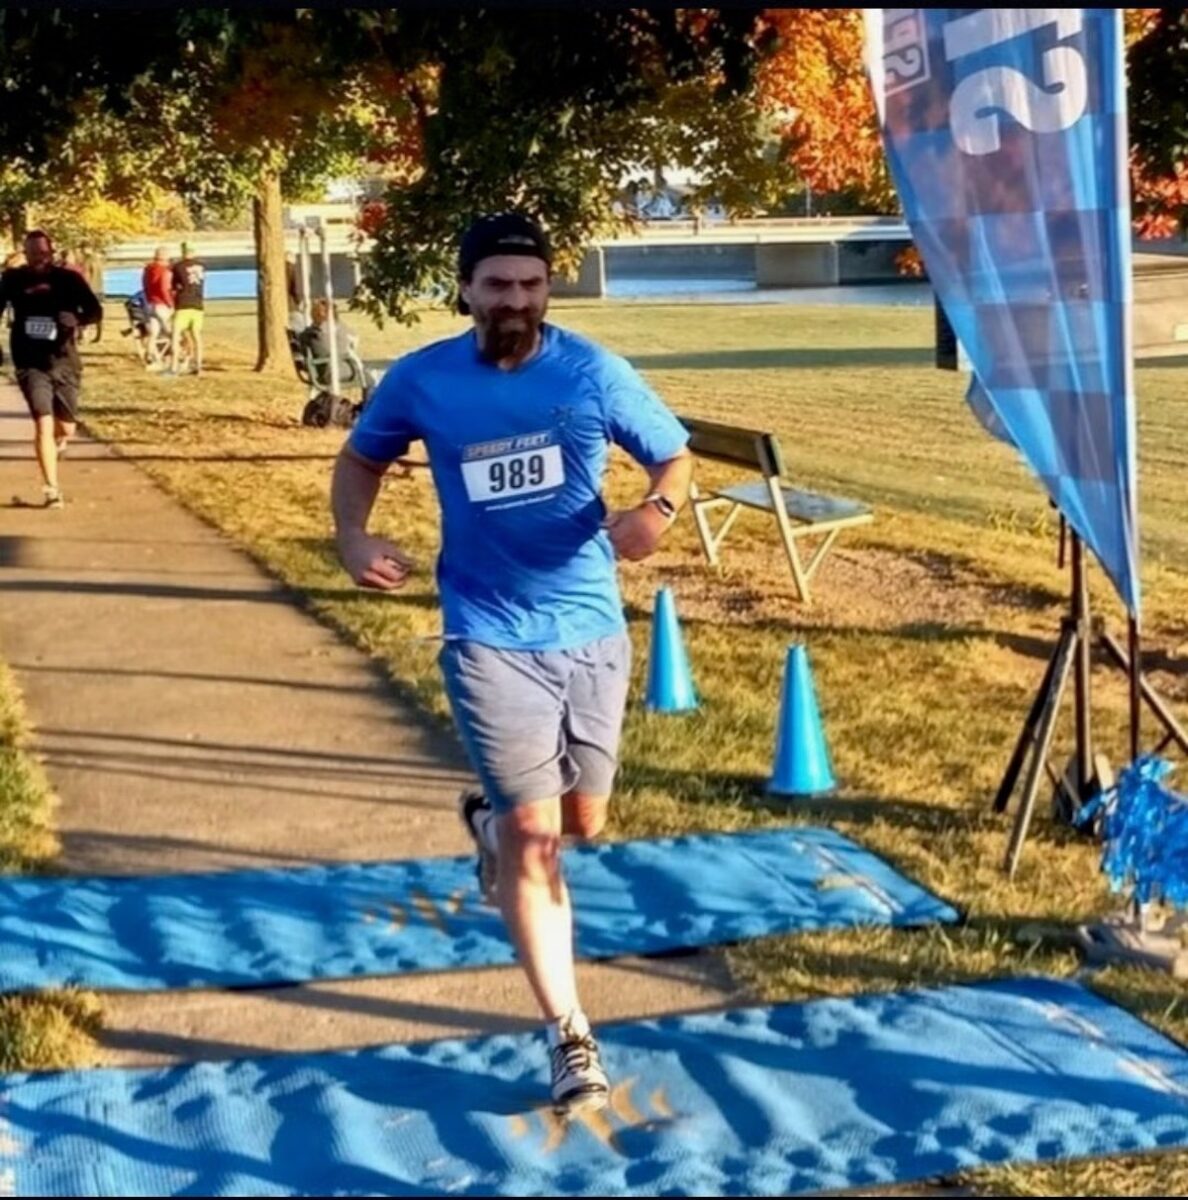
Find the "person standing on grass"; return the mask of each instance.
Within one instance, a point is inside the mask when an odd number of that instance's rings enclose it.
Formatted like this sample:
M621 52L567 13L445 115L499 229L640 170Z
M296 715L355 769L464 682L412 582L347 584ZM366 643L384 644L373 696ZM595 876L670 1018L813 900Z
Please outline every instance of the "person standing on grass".
M171 355L171 368L167 374L178 374L181 337L188 332L193 340L193 355L190 370L195 375L201 375L203 341L205 266L192 256L189 244L182 243L182 257L173 267L173 282L174 310L172 320Z
M459 813L476 844L480 885L488 902L496 900L547 1025L554 1105L564 1110L603 1105L610 1088L576 990L571 909L560 858L562 836L594 837L605 825L629 681L630 645L616 579L615 556L638 561L652 554L687 498L692 470L685 429L624 359L544 320L550 288L550 248L540 225L521 214L505 213L476 220L461 241L459 311L473 318L473 329L404 356L387 371L337 459L331 491L337 548L347 572L360 586L392 592L406 583L414 563L400 546L366 532L382 475L417 439L425 442L442 511L442 548L437 567L446 633L440 662L455 721L483 790L463 793ZM609 515L600 490L610 444L620 445L644 468L649 482L638 505Z
M18 384L35 424L35 455L42 476L45 508L61 508L64 504L58 476L58 460L76 429L82 366L77 345L77 332L81 326L98 324L102 317L102 306L83 277L74 270L54 264L51 238L40 230L29 232L24 242L26 264L6 270L0 278L0 310L12 307L11 354Z
M172 342L172 326L174 311L173 269L169 261L166 246L157 246L153 260L146 265L142 274L142 290L148 316L147 367L162 367L164 358L163 349L167 338Z

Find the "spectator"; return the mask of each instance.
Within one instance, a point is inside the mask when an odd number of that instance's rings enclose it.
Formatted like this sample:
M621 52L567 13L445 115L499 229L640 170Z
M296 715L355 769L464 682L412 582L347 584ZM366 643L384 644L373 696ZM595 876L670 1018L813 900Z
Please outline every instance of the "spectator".
M301 345L315 361L316 381L322 387L328 386L330 382L329 360L331 355L330 304L325 298L317 298L311 305L311 324L298 336ZM336 307L334 313L334 332L333 343L336 347L339 363L339 377L341 383L353 381L356 373L353 360L357 357L357 339L339 319Z
M150 329L152 317L143 291L139 291L125 300L125 310L129 327L122 332L123 336L135 336L137 355L146 367L150 361Z
M201 375L202 355L202 334L204 315L205 266L193 256L188 242L181 245L182 257L173 267L173 284L174 310L172 322L171 357L171 374L178 374L181 336L188 333L193 341L191 371L196 375Z
M153 259L144 269L142 277L142 289L148 320L148 330L146 366L162 366L166 339L171 339L174 310L173 270L168 260L167 247L157 246Z

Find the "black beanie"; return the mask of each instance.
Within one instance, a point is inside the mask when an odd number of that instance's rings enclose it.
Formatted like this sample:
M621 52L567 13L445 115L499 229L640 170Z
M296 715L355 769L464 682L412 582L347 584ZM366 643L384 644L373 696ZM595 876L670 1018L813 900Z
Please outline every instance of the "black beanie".
M551 249L547 236L537 222L523 214L514 211L480 217L475 220L467 230L460 243L458 269L460 278L468 281L478 263L484 258L502 255L513 255L539 258L551 267ZM469 314L469 307L459 296L458 309L464 315Z

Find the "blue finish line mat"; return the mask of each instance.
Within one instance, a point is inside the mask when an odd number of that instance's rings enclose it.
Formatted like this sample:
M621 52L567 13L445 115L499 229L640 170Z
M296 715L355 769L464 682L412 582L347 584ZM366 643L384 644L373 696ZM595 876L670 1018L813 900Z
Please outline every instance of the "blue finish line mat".
M151 989L211 986L247 986L509 964L516 960L497 911L480 903L473 858L439 859L196 875L108 878L8 878L0 881L0 992L73 985L103 989ZM565 864L575 912L577 952L584 958L600 958L720 944L779 933L867 925L913 925L956 920L957 913L860 846L827 829L781 829L605 844L566 851Z
M921 1179L983 1164L1028 1162L1188 1146L1188 1053L1130 1015L1072 982L1032 979L901 994L830 1000L606 1026L599 1034L614 1091L608 1109L562 1122L543 1101L548 1077L542 1038L523 1035L147 1070L112 1070L0 1077L0 1194L13 1196L124 1195L781 1195Z

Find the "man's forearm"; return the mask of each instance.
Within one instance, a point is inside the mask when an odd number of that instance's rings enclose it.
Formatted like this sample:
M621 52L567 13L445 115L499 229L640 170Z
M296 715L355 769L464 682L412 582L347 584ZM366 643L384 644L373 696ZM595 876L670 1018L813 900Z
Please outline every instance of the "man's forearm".
M103 313L102 305L89 286L83 283L83 291L76 309L77 314L80 325L91 325L99 323L102 319Z
M649 493L657 492L662 495L678 510L685 504L688 498L693 471L694 456L686 450L677 456L648 468L647 472L649 479Z
M384 469L379 465L364 461L345 447L336 462L331 485L331 505L337 541L340 549L345 539L364 533L378 494Z

